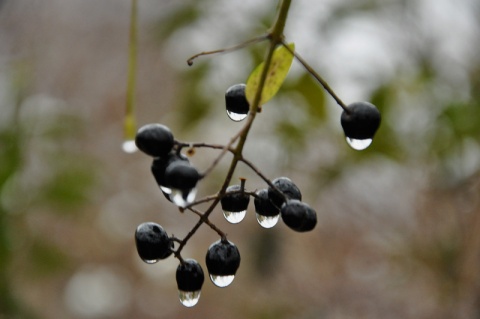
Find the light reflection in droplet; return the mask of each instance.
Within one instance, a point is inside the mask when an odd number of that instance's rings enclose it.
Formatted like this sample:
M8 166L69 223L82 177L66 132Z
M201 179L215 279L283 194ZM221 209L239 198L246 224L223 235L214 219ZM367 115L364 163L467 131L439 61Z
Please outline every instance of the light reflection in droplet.
M217 286L222 288L227 286L231 284L233 282L235 275L225 275L227 276L214 275L210 274L210 278L213 283Z
M170 198L172 202L176 205L180 207L185 207L190 204L193 203L196 197L197 190L198 189L195 188L188 190L175 189L171 189Z
M356 150L363 150L369 147L371 144L373 140L371 139L354 139L347 137L346 138L347 142L350 146L351 147Z
M154 259L150 260L146 259L142 259L145 263L149 264L153 264L158 262L158 259Z
M224 216L227 221L233 224L234 224L238 223L242 221L246 215L246 210L239 212L232 212L224 211Z
M130 154L136 152L138 149L136 145L134 140L127 140L122 143L122 150L125 152Z
M198 302L200 297L201 291L202 290L194 291L185 291L179 290L179 299L182 304L186 307L191 307L195 306Z
M238 113L232 112L227 110L227 114L231 120L236 121L236 122L244 120L247 117L248 113L242 114L244 113Z
M273 216L267 216L261 215L257 213L256 215L258 223L264 228L271 228L276 225L279 219L280 215L280 214Z

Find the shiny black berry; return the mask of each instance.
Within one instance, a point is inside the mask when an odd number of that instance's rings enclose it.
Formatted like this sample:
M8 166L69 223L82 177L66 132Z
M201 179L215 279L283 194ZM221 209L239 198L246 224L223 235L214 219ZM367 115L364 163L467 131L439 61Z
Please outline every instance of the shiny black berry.
M298 200L289 200L281 207L281 213L282 219L287 226L292 229L299 232L304 232L312 230L316 226L317 220L317 215L315 211L307 204Z
M351 139L359 140L372 139L380 125L381 117L379 110L372 104L368 102L356 102L347 106L348 112L344 110L341 115L341 124L345 134L345 136Z
M246 210L250 201L250 197L247 193L241 192L241 185L232 185L227 188L225 196L221 200L221 206L224 211L233 212L241 212Z
M167 155L163 157L155 158L152 163L151 168L152 173L157 183L161 187L168 187L165 179L165 173L168 166L173 163L177 161L183 161L187 163L189 162L188 158L182 154L178 154L177 152L172 151Z
M263 216L275 216L279 214L280 212L279 208L276 207L270 200L268 196L268 190L266 189L261 189L256 192L256 195L254 199L254 204L256 213Z
M162 226L152 222L145 222L138 226L135 232L135 239L137 251L141 259L145 262L150 264L158 261L158 260L167 258L172 254L172 250L174 246L173 243Z
M246 98L245 94L246 84L235 84L227 89L225 95L226 107L227 113L230 118L235 121L240 121L245 118L249 111L249 104Z
M272 203L280 209L287 199L294 199L301 200L302 196L299 189L289 178L285 177L280 177L273 180L272 183L276 188L268 187L268 196Z
M167 155L172 149L174 144L174 138L172 133L168 127L164 125L160 124L153 123L142 126L137 132L135 139L135 143L138 148L139 149L148 155L155 157L159 157Z
M186 259L177 267L176 274L176 279L177 285L179 292L179 297L180 301L184 306L189 307L196 305L200 297L200 293L204 282L204 273L202 268L196 260L192 259Z
M206 257L206 265L211 279L214 284L220 287L227 287L233 280L237 270L239 268L241 257L238 248L228 240L224 239L225 240L220 240L214 243L209 247Z

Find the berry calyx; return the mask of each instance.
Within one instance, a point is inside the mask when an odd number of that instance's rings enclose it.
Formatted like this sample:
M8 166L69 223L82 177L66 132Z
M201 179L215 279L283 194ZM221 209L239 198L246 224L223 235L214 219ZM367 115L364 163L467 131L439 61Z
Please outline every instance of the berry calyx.
M151 124L147 124L141 127L137 132L135 139L135 143L138 148L146 154L155 157L159 157L167 155L172 149L174 144L174 138L172 133L168 127L161 124L153 123Z
M281 213L282 219L287 226L292 229L299 232L304 232L312 230L316 226L317 220L317 215L315 211L307 204L298 200L289 200L283 205L281 209Z
M276 207L281 208L285 201L289 199L294 199L301 200L302 198L301 192L297 186L287 177L280 177L273 180L272 183L275 188L269 187L268 190L268 196L270 200Z
M187 259L178 265L176 272L176 280L179 293L180 302L187 307L191 307L195 305L198 301L200 297L200 293L204 282L204 273L202 268L196 260L192 259Z
M167 258L172 254L173 242L168 236L165 230L158 224L151 222L145 222L138 226L135 232L135 239L137 251L141 259L145 262L150 264L155 263L159 260Z
M209 248L206 257L206 265L212 282L219 287L227 287L233 280L237 270L239 267L241 258L237 247L231 242L225 239L214 242Z
M356 102L347 106L348 112L344 110L341 115L341 125L347 138L353 140L372 140L380 124L381 120L381 115L378 109L372 104L368 102Z
M250 108L249 103L246 98L245 94L246 84L235 84L227 89L225 94L226 108L228 116L234 121L240 121L244 119L248 113Z

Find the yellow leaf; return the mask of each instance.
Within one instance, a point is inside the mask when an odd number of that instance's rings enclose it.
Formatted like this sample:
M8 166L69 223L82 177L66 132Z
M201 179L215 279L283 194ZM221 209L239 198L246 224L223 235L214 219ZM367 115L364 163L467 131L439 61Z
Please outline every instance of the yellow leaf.
M283 83L288 73L293 60L293 56L284 46L280 46L274 51L263 89L259 105L260 106L264 104L274 97ZM246 97L250 104L253 104L254 99L259 86L261 75L264 68L264 62L260 63L250 75L246 84ZM294 52L294 44L292 43L288 44L288 46Z

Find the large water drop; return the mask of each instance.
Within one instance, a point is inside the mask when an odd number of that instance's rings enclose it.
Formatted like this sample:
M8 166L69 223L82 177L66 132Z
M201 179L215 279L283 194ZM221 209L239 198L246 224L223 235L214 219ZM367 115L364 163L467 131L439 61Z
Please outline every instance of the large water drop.
M199 298L200 298L201 290L195 291L185 291L179 290L179 299L182 304L186 307L191 307L195 306L198 302Z
M371 139L354 139L347 137L346 138L347 142L350 146L351 147L356 150L363 150L370 146L373 140Z
M221 275L223 276L218 275L214 275L210 274L210 278L213 283L217 286L222 288L227 286L231 284L233 282L235 275Z
M172 202L176 205L180 207L185 207L194 202L196 195L197 191L196 187L192 189L187 190L175 189L171 189L171 193L169 195Z
M130 154L136 152L138 149L136 145L134 140L127 140L122 143L122 150L125 152Z
M227 221L233 224L234 224L238 223L242 221L246 215L246 210L238 212L234 212L224 211L224 216Z
M232 112L227 110L227 114L231 120L236 121L236 122L244 120L247 117L248 113L238 113Z
M273 216L267 216L261 215L257 213L256 215L258 223L264 228L271 228L276 225L279 219L280 215L280 214Z

